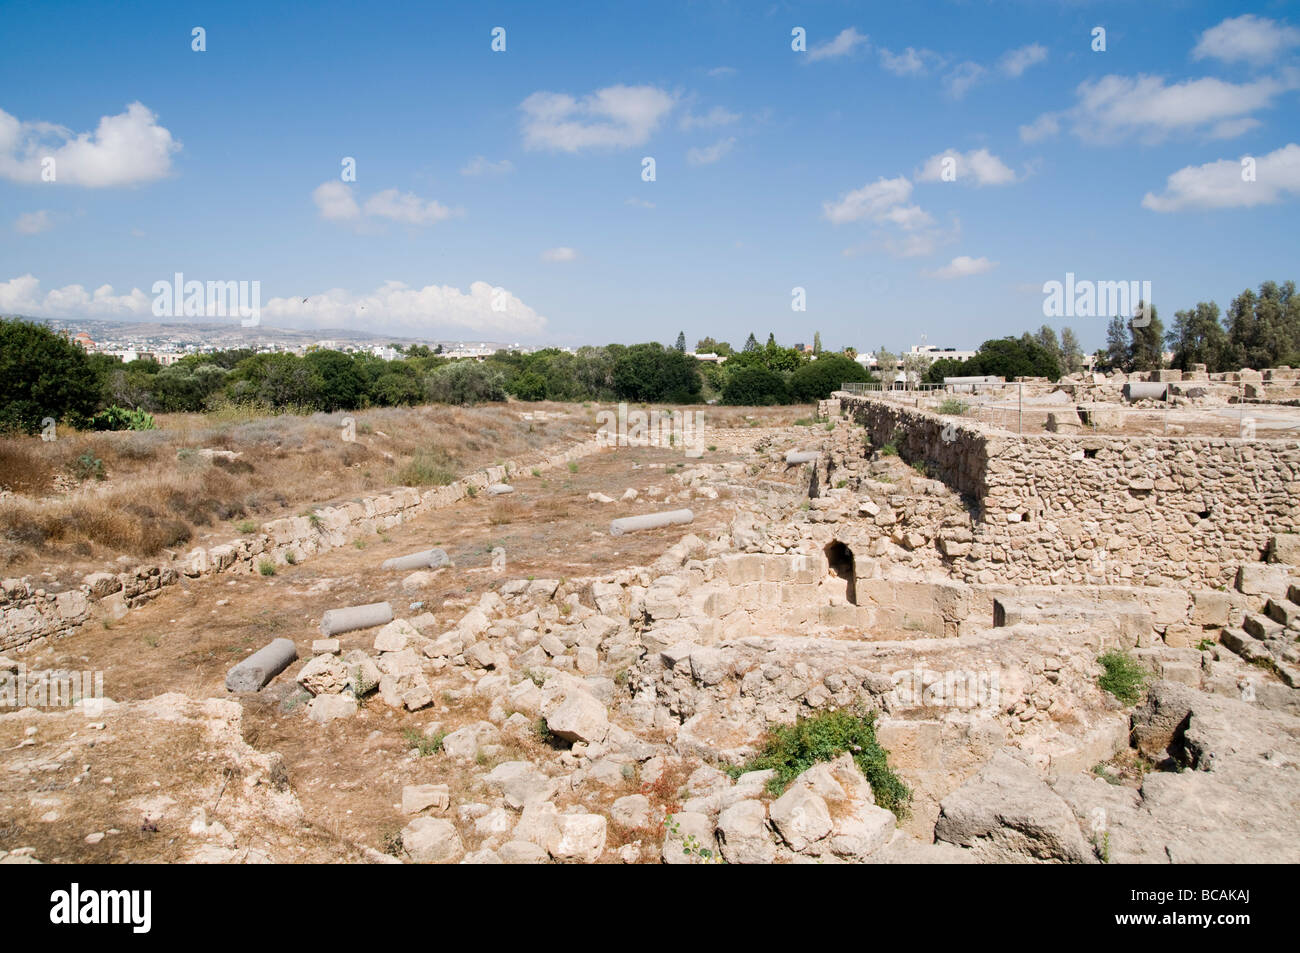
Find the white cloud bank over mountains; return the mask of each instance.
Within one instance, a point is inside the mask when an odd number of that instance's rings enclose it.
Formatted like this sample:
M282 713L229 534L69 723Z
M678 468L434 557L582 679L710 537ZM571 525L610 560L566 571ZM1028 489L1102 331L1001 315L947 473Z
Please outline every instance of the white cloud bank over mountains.
M374 291L358 295L341 288L306 297L274 297L260 304L263 324L303 328L345 328L416 337L445 336L449 334L516 339L541 335L548 320L507 290L481 281L472 282L467 293L447 285L429 285L416 289L400 281L387 281ZM137 288L119 296L107 283L90 292L77 283L43 293L38 278L28 274L0 283L0 313L32 315L38 317L100 317L157 321L152 312L153 296ZM171 283L171 274L159 279Z

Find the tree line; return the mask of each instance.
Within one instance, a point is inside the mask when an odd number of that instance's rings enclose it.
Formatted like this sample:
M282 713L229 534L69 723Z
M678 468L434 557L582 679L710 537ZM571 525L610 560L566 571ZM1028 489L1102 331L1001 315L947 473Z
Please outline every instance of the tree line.
M825 397L844 382L868 378L857 362L842 354L822 354L815 361L800 348L780 347L771 334L763 347L751 335L740 352L710 338L700 342L731 356L725 365L703 362L686 353L683 334L671 348L657 343L584 347L572 352L550 348L531 353L501 350L483 360L449 359L421 344L399 349L401 357L390 361L371 354L313 349L302 355L235 349L187 356L166 367L149 358L124 363L112 355L89 354L63 336L35 322L0 319L0 431L37 433L47 417L79 428L135 418L108 409L146 412L205 412L227 404L253 405L269 412L324 412L429 403L472 404L514 398L527 401L614 401L678 404L712 401L740 405L805 403Z

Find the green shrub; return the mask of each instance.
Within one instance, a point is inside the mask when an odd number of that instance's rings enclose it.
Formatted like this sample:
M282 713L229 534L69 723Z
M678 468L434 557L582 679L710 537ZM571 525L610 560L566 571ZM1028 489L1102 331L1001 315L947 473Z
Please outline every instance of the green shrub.
M947 398L942 401L937 408L937 412L942 415L965 415L969 409L969 405L963 401L952 398Z
M142 410L125 408L114 405L92 416L89 422L92 429L103 431L120 431L124 430L141 431L157 429L153 416Z
M89 450L79 455L69 466L70 471L77 480L82 481L90 479L101 480L105 479L104 465L101 459L97 458Z
M1149 675L1132 657L1125 653L1114 651L1102 655L1098 659L1104 670L1098 681L1099 687L1110 693L1126 706L1137 704Z
M831 761L848 751L871 785L877 804L902 817L906 816L912 795L910 790L888 766L888 752L875 740L875 712L861 713L839 710L823 712L799 719L792 725L771 727L761 752L735 773L757 770L773 770L777 773L770 785L772 794L779 794L801 773L818 763Z
M265 577L274 576L276 571L273 562L267 559L263 559L259 561L258 568L260 574Z

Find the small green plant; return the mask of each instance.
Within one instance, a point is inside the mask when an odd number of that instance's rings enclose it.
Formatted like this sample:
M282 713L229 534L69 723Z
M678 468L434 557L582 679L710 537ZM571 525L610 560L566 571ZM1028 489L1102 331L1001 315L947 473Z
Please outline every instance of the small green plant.
M242 534L246 534L256 532L258 528L258 524L254 521L250 520L245 520L238 523L236 527L237 531Z
M1108 692L1126 706L1135 705L1140 698L1149 674L1128 654L1116 651L1111 651L1097 658L1104 670L1098 681L1099 687Z
M570 461L567 466L570 473L574 474L578 473L579 469L577 462Z
M710 452L716 452L718 446L714 445L708 445L707 450Z
M952 398L947 398L940 403L937 409L937 413L944 415L965 415L969 409L969 405L963 401Z
M805 417L796 419L793 423L794 426L804 426L809 427L814 425L813 419Z
M763 747L744 767L729 769L737 775L752 770L773 770L777 773L768 787L773 794L780 794L799 774L818 763L831 761L848 751L871 785L876 803L903 818L908 813L912 792L888 765L888 752L876 741L875 726L876 712L837 710L822 712L798 719L793 725L779 725L771 727Z
M536 478L541 476L541 471L537 468L532 468L531 475Z
M551 731L545 717L540 717L535 724L535 732L539 740L543 743L549 745L554 741L555 737Z
M1197 643L1197 649L1203 652L1212 650L1217 643L1212 638L1204 638Z
M842 479L837 481L835 485L837 489L841 489L847 487L848 483L848 479Z
M544 675L531 668L526 668L523 672L524 676L530 680L538 687L542 687L545 681Z
M353 541L353 544L356 549L361 550L366 549L366 540L359 538Z
M317 512L313 511L308 516L309 523L312 528L319 531L323 528L324 524L322 519Z
M925 461L918 460L912 464L914 470L923 477L928 476L928 466Z
M889 442L880 447L879 451L879 455L883 457L895 457L899 455L897 446L894 442Z
M275 576L276 571L274 564L270 559L263 559L259 561L258 568L259 573L265 577Z
M1103 864L1110 864L1110 835L1108 831L1104 831L1093 835L1093 843L1099 858Z
M615 673L614 682L621 687L626 685L629 679L629 673L627 669L621 669Z
M101 481L105 479L104 465L101 459L95 457L89 450L79 455L70 465L70 469L75 478L80 481L92 479Z
M446 733L440 730L428 736L408 727L402 734L409 747L417 750L420 757L428 757L441 751Z
M702 846L695 834L688 834L682 840L683 854L692 859L690 863L711 864L725 864L726 862L720 854ZM680 835L680 825L671 814L667 814L662 823L667 832L673 835Z
M285 560L287 564L292 566L297 564L297 554L291 551L285 554Z

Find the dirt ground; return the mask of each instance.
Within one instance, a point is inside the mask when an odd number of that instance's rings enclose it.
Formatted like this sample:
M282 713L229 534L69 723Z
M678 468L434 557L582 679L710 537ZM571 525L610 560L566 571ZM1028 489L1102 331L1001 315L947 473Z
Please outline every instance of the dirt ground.
M556 470L541 477L520 474L509 497L474 497L267 576L247 575L183 581L118 621L103 620L21 656L30 669L102 670L105 696L121 702L175 691L195 699L228 696L223 680L229 667L278 636L295 640L301 658L260 694L241 696L244 740L256 750L281 755L288 784L301 803L306 824L290 855L266 849L280 860L355 859L357 844L385 851L404 823L398 804L404 784L459 782L476 767L412 752L412 739L434 724L449 730L484 716L486 703L445 692L432 707L413 714L370 703L354 717L319 725L306 718L294 676L307 657L325 609L388 600L399 618L430 610L448 628L486 591L516 578L573 578L650 563L687 531L705 538L726 526L732 510L725 489L717 499L655 505L654 498L680 490L670 474L694 462L671 450L620 448L585 458L572 471ZM193 735L159 748L139 739L98 751L92 775L113 777L113 798L93 784L94 798L78 792L73 813L54 823L41 823L43 808L28 779L0 779L0 850L32 845L41 859L87 862L175 860L175 850L144 821L115 816L113 804L146 794L153 780L206 771L209 788L220 782L220 764L206 762L204 740ZM442 546L456 563L420 592L402 590L403 572L380 573L382 560L433 546ZM615 537L608 533L611 518L687 505L696 513L692 525ZM0 719L0 758L23 742L19 723ZM42 783L67 786L80 757L51 768ZM373 630L341 635L342 650L372 647ZM618 499L629 486L641 494L636 502L595 503L586 498L593 491ZM87 845L84 834L115 826L124 833ZM506 569L493 573L490 552L498 545L506 550ZM743 458L722 451L706 453L705 462L716 463ZM794 417L789 408L764 414L767 420ZM496 755L497 762L519 757L508 750Z

